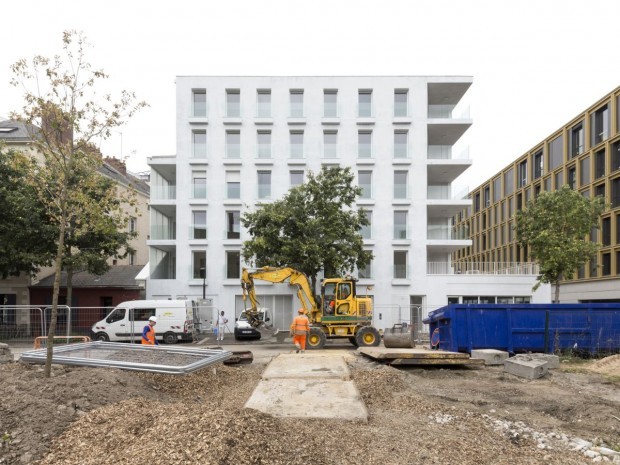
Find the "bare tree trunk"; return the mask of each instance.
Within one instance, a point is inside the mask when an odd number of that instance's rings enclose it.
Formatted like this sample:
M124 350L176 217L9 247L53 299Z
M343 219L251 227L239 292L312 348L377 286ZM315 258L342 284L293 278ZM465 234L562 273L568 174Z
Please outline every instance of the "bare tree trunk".
M71 308L72 304L72 287L73 267L69 265L66 269L67 273L67 278L66 291L67 289L66 303L67 307Z
M555 288L554 303L560 303L559 299L560 291L560 279L557 279L555 283Z
M58 318L58 294L60 294L60 278L62 270L62 260L64 248L65 236L65 227L64 222L60 226L60 232L58 235L58 246L56 250L56 258L54 266L56 267L56 271L54 275L54 290L52 294L52 314L50 317L50 324L49 329L47 332L47 357L45 361L45 377L50 378L52 371L52 355L54 352L54 337L56 334L56 321Z
M58 313L58 299L61 281L62 264L64 252L64 239L66 223L64 219L65 213L64 205L66 205L66 193L65 191L61 209L62 215L62 220L60 224L60 228L55 263L55 268L56 266L53 290L52 309L48 333L47 344L47 354L44 374L48 379L51 375L51 369L53 353L53 343L56 330L57 317Z

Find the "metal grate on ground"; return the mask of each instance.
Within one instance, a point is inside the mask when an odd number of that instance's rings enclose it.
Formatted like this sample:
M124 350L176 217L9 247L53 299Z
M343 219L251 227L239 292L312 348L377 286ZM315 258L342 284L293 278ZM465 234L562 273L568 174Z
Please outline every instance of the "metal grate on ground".
M53 363L58 364L97 367L117 368L138 371L179 375L185 375L202 368L222 362L233 356L233 352L211 349L198 349L178 347L137 345L97 341L85 343L60 346L53 346ZM48 349L41 349L23 352L19 360L25 362L45 364Z

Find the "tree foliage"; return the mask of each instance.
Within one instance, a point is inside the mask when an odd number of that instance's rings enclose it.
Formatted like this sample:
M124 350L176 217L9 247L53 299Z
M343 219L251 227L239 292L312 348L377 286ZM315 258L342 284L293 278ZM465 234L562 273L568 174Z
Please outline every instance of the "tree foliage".
M53 258L55 231L54 227L50 224L45 207L39 200L35 188L37 165L32 159L15 150L0 146L0 209L3 213L3 220L0 224L0 274L4 280L9 276L17 276L21 273L35 274L41 266L49 266Z
M123 91L119 99L114 102L110 95L98 95L97 88L108 76L101 70L93 69L86 59L87 42L83 34L76 31L64 31L63 36L63 56L58 55L51 58L36 55L30 62L22 58L12 66L13 75L12 84L24 88L24 105L21 112L12 116L25 122L27 126L40 128L31 135L33 149L45 159L39 176L38 193L40 200L45 203L51 223L57 228L56 247L54 260L55 274L52 301L52 311L48 333L46 376L50 377L53 346L56 324L61 272L67 249L65 243L67 231L72 228L78 238L96 228L101 216L95 217L92 212L103 212L97 202L90 198L92 179L102 162L101 157L91 149L93 143L110 136L112 129L121 126L127 118L147 104L137 101L133 93Z
M571 279L578 268L583 265L595 255L601 244L585 241L585 236L594 228L598 227L599 218L605 207L603 199L599 197L592 199L583 196L565 184L560 190L542 193L535 199L528 202L527 208L516 213L517 242L523 247L527 246L531 257L539 263L541 272L534 289L538 288L542 282L555 284L555 302L559 302L559 288L561 279Z
M312 286L316 291L316 276L323 269L326 276L343 275L357 267L362 268L369 264L372 258L372 253L363 249L363 242L360 232L361 227L369 224L365 211L352 209L355 200L361 193L361 189L353 184L354 177L349 168L330 168L324 167L318 175L309 174L306 183L291 189L281 200L263 205L256 211L247 213L242 217L242 223L248 230L252 238L244 243L243 254L245 260L257 266L291 266L306 273L312 280Z

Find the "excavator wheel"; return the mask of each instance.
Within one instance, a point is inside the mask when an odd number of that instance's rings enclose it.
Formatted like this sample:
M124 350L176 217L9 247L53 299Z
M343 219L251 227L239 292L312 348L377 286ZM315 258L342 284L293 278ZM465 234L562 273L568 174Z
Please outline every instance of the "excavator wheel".
M321 349L324 347L326 340L326 336L324 332L321 328L315 327L311 327L306 340L306 347L308 350Z
M381 339L379 332L374 327L366 326L359 329L356 334L355 337L358 346L360 347L379 346Z
M349 337L348 338L349 342L353 345L356 346L358 345L355 337L353 336Z

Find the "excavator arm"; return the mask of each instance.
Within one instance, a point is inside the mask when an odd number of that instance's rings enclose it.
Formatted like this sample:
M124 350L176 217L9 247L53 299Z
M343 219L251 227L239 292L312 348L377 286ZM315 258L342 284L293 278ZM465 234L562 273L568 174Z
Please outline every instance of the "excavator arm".
M315 322L319 311L307 276L302 272L289 267L263 267L253 270L243 269L241 280L241 284L243 291L243 300L250 299L251 308L245 311L248 315L248 320L252 326L257 327L261 324L257 311L259 304L255 293L254 280L258 280L275 283L279 283L288 282L288 284L297 288L297 295L304 309L309 316L311 322ZM253 323L254 316L256 320Z

